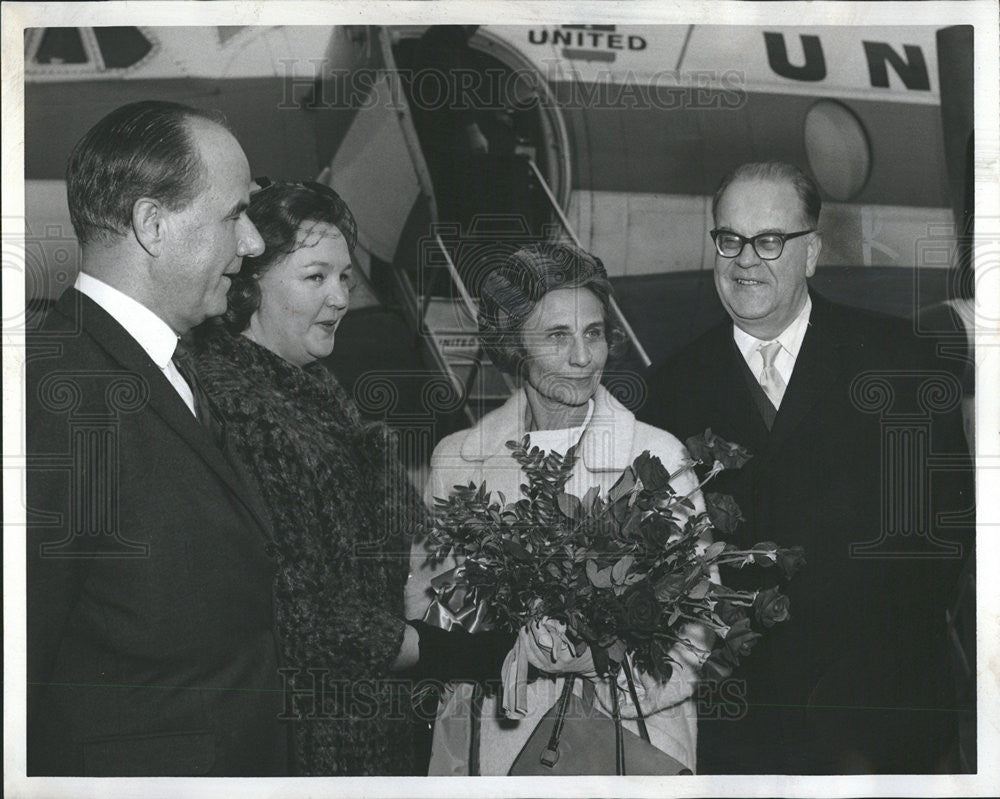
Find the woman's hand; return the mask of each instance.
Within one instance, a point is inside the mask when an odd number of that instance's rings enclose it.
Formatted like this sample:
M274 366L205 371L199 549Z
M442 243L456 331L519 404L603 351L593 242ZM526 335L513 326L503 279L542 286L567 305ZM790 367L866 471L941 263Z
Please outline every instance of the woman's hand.
M661 711L679 706L694 694L699 678L700 667L709 654L713 636L710 630L702 625L693 623L682 626L682 635L692 646L677 643L669 650L674 662L670 678L664 682L659 681L652 674L634 667L632 672L640 707L645 717ZM621 702L621 714L623 718L634 719L637 714L627 687L627 680L622 669L618 675ZM598 696L602 704L610 712L610 698L605 684L598 686Z
M588 676L596 675L593 657L589 647L584 644L574 645L566 635L566 625L562 622L546 618L540 621L530 623L520 630L519 639L530 664L541 671L549 673L566 673L573 672Z
M483 631L473 634L457 626L447 631L419 620L409 620L404 631L402 644L395 660L390 668L397 669L413 668L417 676L425 676L441 680L484 680L495 679L500 673L501 667L516 641L515 636L510 632L494 630Z
M682 664L676 664L670 679L662 683L652 675L638 668L633 669L633 675L636 686L636 693L643 716L648 717L655 713L681 704L692 696L697 677L693 672ZM635 718L637 713L627 688L627 682L622 673L618 682L624 695L621 713L623 718Z

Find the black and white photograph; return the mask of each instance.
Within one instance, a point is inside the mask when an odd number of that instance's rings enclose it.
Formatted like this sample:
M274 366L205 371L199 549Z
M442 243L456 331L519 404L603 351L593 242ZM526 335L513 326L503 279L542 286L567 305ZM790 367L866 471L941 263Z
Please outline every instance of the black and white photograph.
M1000 453L1000 16L995 0L852 2L226 2L3 3L4 784L9 797L980 796L999 794L996 566Z

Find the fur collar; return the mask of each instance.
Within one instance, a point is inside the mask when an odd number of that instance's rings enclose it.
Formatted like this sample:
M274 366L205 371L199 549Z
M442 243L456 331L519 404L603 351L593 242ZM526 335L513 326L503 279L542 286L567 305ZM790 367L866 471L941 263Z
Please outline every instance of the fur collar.
M321 411L318 421L340 427L346 432L365 426L355 406L329 370L317 361L300 368L243 335L231 335L220 329L206 336L198 354L198 372L214 399L219 399L224 407L235 408L256 398L262 403L280 408L289 404L300 404Z

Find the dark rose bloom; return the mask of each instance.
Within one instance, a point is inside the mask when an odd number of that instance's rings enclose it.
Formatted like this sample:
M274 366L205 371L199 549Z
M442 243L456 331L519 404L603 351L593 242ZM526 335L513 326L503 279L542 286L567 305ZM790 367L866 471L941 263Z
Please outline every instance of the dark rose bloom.
M685 442L686 447L693 458L709 465L713 462L714 458L712 456L711 449L705 440L705 434L689 437ZM709 434L710 430L705 432Z
M692 457L710 466L718 459L726 469L741 468L752 456L750 452L737 444L729 442L717 436L708 428L702 435L689 437L685 443Z
M738 505L730 495L710 492L706 492L704 496L707 512L714 527L724 534L730 534L735 531L740 521L744 520Z
M643 631L653 631L658 629L661 618L661 608L653 589L646 581L638 585L624 597L625 621L627 629Z
M777 560L778 564L786 578L790 578L802 568L806 563L804 552L804 548L800 546L796 546L788 548L782 548L777 551Z
M680 574L667 574L658 580L655 586L655 594L656 598L663 602L668 602L673 600L680 594L684 587L686 582L684 575Z
M761 635L751 630L749 619L743 618L732 625L725 639L725 648L730 655L734 663L738 662L739 657L748 655L754 645Z
M654 491L669 486L669 473L657 456L651 456L648 450L640 454L635 460L633 465L639 478L646 489Z
M672 534L680 535L680 527L674 522L668 520L657 514L653 514L643 520L641 524L636 526L641 537L641 542L647 549L644 555L662 550L667 544Z
M726 626L731 626L742 618L745 618L745 611L743 607L734 604L727 600L723 599L718 601L715 607L715 611Z
M787 621L790 617L788 597L779 593L777 588L769 588L758 593L754 601L753 606L757 620L765 627L769 628L780 622Z
M776 560L766 555L757 554L753 556L753 563L765 568L769 568L775 564ZM776 543L772 541L763 541L753 545L752 550L759 551L763 550L776 553L778 548Z
M607 593L602 593L597 595L591 607L590 622L589 628L593 631L597 646L609 646L618 635L620 630L624 627L626 612L622 604L613 596Z

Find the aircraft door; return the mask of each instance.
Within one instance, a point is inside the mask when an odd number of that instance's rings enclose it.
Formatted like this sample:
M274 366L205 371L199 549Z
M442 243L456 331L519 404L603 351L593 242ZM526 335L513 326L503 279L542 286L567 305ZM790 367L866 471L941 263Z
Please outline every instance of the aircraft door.
M493 234L502 229L525 238L544 237L558 221L540 179L545 181L560 208L569 203L569 147L559 108L549 93L549 86L541 72L498 32L473 26L433 26L420 29L396 29L393 49L435 193L440 222L456 222L464 232L486 225Z

